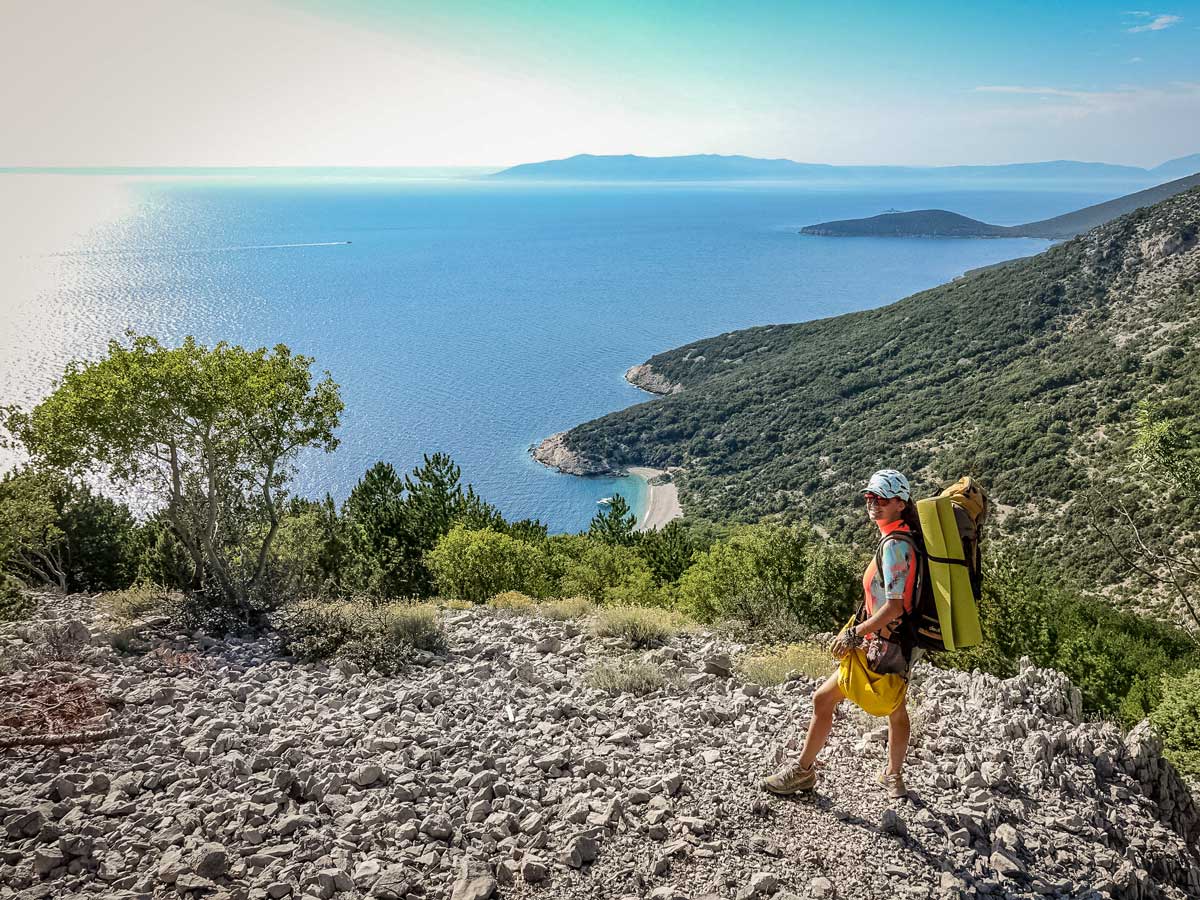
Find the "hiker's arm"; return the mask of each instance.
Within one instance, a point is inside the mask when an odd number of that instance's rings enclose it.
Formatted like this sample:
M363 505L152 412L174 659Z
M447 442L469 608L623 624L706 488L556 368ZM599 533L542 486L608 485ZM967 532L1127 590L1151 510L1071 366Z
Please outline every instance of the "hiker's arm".
M902 616L904 609L904 603L903 598L889 598L876 612L854 628L855 635L864 636L879 631L892 622Z

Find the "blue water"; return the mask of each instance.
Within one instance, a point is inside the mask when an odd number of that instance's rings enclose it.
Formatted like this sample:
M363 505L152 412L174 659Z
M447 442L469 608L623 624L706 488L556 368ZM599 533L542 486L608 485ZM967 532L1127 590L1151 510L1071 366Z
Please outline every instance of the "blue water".
M930 191L808 189L783 185L606 187L499 185L475 182L322 181L273 183L258 180L53 178L0 176L0 202L30 213L0 251L0 270L9 289L0 301L0 403L37 401L70 357L96 355L128 327L174 342L186 334L256 345L285 342L334 374L346 404L340 447L332 457L305 458L296 488L301 494L345 496L363 470L380 458L408 470L428 451L449 451L476 488L511 517L539 517L557 531L585 528L600 498L620 490L637 506L642 492L634 479L581 479L552 473L529 459L528 446L554 432L648 398L621 378L625 369L657 352L706 336L752 325L805 320L881 305L980 266L1045 249L1043 240L816 239L795 233L804 224L902 209L941 207L1002 225L1044 218L1112 197L1096 191Z

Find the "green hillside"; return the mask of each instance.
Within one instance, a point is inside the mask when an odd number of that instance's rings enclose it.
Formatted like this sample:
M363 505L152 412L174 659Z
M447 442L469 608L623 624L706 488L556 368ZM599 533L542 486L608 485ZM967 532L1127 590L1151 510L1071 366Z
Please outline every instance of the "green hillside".
M566 434L566 446L592 465L613 468L628 464L684 467L679 479L684 512L705 518L751 520L767 514L812 518L842 536L863 536L854 492L871 470L890 464L913 474L923 493L963 473L974 473L993 489L1003 530L1027 539L1053 560L1087 562L1089 576L1111 584L1118 570L1086 530L1079 494L1092 479L1123 478L1129 429L1139 401L1154 398L1194 429L1200 417L1200 360L1196 352L1200 318L1200 188L1122 217L1032 258L966 277L878 309L800 324L758 327L710 338L652 357L651 371L683 390L578 426Z

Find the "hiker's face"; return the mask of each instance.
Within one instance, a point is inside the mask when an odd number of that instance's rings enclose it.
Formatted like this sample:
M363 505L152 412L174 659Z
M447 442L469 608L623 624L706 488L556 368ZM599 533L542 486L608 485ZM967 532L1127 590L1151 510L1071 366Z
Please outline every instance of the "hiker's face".
M901 519L904 508L904 501L898 498L884 498L872 493L865 494L867 513L870 519L876 523L889 524Z

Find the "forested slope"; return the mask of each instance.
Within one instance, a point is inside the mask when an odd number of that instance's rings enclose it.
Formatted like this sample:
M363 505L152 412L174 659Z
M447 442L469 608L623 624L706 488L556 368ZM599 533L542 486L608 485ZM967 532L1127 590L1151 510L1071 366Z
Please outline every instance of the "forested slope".
M1118 569L1086 529L1079 495L1091 483L1140 498L1125 471L1130 426L1139 400L1154 399L1194 430L1200 405L1200 361L1196 353L1200 300L1200 188L1137 211L1033 257L913 295L884 308L800 324L767 326L724 334L657 355L647 362L651 370L684 390L578 426L565 435L566 446L590 463L610 467L634 463L684 467L679 479L685 513L705 518L751 520L769 514L811 518L843 536L864 536L854 492L871 470L889 464L913 474L922 494L962 473L973 473L989 485L1001 508L1002 529L1028 539L1052 560L1088 562L1088 577L1112 582Z

